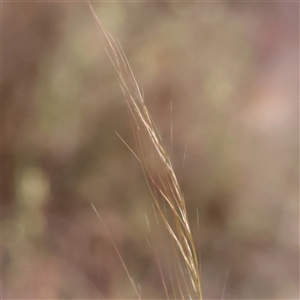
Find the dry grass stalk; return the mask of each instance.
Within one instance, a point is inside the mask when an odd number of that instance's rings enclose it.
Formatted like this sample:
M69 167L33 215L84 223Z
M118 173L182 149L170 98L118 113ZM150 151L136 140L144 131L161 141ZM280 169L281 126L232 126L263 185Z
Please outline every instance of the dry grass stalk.
M202 294L200 278L198 261L192 234L190 229L184 197L181 191L171 162L160 135L146 106L143 97L125 54L120 44L103 26L93 9L92 4L88 1L89 5L92 12L102 33L104 34L107 44L107 51L119 77L121 88L127 102L132 118L132 126L138 149L137 157L141 164L156 207L160 214L164 223L174 242L175 247L177 251L175 255L178 263L178 269L185 281L184 270L178 254L180 253L188 272L190 281L192 286L192 291L189 287L189 283L185 282L189 298L192 298L192 294L197 296L198 299L202 299ZM182 287L178 286L182 299L184 299L184 293ZM171 210L171 219L169 215ZM175 275L178 280L178 274ZM169 210L165 209L169 206Z

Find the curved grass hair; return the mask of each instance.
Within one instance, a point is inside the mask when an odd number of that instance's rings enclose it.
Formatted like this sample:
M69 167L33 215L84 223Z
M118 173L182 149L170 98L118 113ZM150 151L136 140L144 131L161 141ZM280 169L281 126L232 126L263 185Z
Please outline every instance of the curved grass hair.
M162 220L173 240L177 269L176 278L177 278L179 293L182 299L186 299L185 294L191 299L196 297L202 300L202 293L198 260L187 214L185 200L178 183L172 164L161 137L153 120L147 109L144 99L128 61L120 43L105 29L95 12L89 0L87 0L90 8L101 31L104 35L107 45L106 50L112 62L120 80L120 86L125 97L131 115L133 132L137 147L136 153L129 148L134 154L140 162L157 210L161 216ZM183 278L184 284L180 284L178 278L179 273ZM187 279L185 273L189 274Z

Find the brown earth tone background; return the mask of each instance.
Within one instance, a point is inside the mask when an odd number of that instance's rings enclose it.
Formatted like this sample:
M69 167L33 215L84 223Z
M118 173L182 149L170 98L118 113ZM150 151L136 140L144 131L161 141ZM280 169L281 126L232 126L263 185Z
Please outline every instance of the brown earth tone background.
M204 299L298 299L299 293L299 3L173 2L121 2L93 3L102 23L121 43L145 96L146 102L169 150L185 198L198 253L200 257ZM105 229L90 205L94 204L135 281L140 284L143 299L166 299L155 254L156 250L167 287L171 286L172 244L162 225L157 223L153 212L151 195L146 185L140 165L115 132L135 149L127 107L119 87L117 76L104 48L104 41L86 2L2 2L2 148L1 183L2 213L1 274L3 299L127 299L137 298Z

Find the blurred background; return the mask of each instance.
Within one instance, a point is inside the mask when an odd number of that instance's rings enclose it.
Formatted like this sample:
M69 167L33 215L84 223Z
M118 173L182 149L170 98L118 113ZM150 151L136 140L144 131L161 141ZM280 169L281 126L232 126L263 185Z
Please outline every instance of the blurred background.
M161 133L169 152L184 195L201 265L204 299L299 299L299 129L298 125L299 77L299 3L170 2L119 2L92 4L103 24L121 43L144 94L147 105ZM159 268L163 272L166 285L171 288L170 276L172 244L161 223L157 224L153 210L153 203L139 163L115 132L135 150L128 111L113 67L105 51L105 42L86 3L49 2L2 3L2 246L2 298L7 299L131 299L137 298L110 239L110 235L135 282L140 284L142 299L166 299ZM90 203L96 207L103 223L97 217Z

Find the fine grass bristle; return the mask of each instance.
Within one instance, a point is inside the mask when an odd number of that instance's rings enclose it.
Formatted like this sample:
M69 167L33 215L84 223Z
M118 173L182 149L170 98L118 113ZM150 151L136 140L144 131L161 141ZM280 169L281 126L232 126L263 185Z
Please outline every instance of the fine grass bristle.
M128 105L131 116L133 132L137 147L136 153L124 142L129 149L136 155L141 165L150 190L152 194L156 209L161 216L162 220L173 240L177 270L174 275L181 299L185 299L185 290L189 298L197 297L202 300L202 294L198 261L193 238L191 231L187 214L185 200L180 188L177 178L174 172L172 164L161 137L152 118L147 109L144 99L125 54L119 42L105 29L94 11L92 6L89 0L87 0L90 8L96 20L98 25L106 40L107 45L106 49L120 80L120 85ZM179 275L183 277L183 283L180 283ZM167 299L169 297L168 293L166 288ZM188 279L185 275L187 269Z

